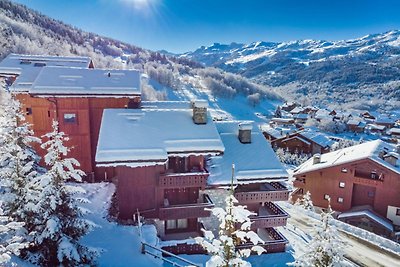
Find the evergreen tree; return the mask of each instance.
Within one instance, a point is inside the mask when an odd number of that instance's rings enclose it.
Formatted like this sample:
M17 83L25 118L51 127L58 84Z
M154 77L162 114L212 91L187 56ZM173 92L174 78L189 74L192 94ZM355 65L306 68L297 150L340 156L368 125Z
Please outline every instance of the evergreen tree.
M0 201L0 266L4 265L10 261L12 255L18 256L20 252L23 248L27 247L28 243L24 241L23 233L21 233L24 223L14 221L11 217L5 216L1 207L2 203Z
M279 105L275 111L274 116L278 118L281 118L282 116L281 108Z
M328 223L334 218L332 216L333 212L329 204L327 212L322 212L320 221L318 225L316 225L316 231L305 253L300 257L293 263L290 265L305 267L324 267L347 266L344 257L344 252L343 252L345 244L340 238L337 229Z
M30 233L30 226L33 219L32 212L35 208L36 203L35 192L34 188L30 187L29 183L37 176L45 172L39 165L40 158L32 147L32 143L40 143L40 139L34 137L29 125L25 120L24 116L20 111L20 103L16 100L8 93L2 93L2 109L0 113L0 181L3 215L14 221L25 222L24 227L27 238Z
M251 222L249 216L255 214L247 210L245 206L237 205L238 202L234 196L233 175L231 189L225 200L226 205L225 209L219 208L213 208L212 212L218 219L220 223L219 228L219 235L217 239L211 231L203 230L205 238L199 237L195 238L196 242L200 244L212 255L210 260L206 264L207 267L246 267L251 266L251 264L242 259L249 257L252 251L261 254L266 250L256 244L263 243L263 240L254 232L250 230ZM237 249L238 245L249 242L255 245L249 249Z
M313 211L313 212L315 211L313 203L311 197L311 193L308 191L303 195L301 199L297 199L295 205L300 206L306 210Z
M69 139L63 133L58 131L58 124L55 120L52 125L53 131L43 136L47 141L42 144L42 148L46 149L47 153L44 158L48 168L48 172L38 177L33 183L35 187L40 189L37 212L37 216L41 215L40 223L35 226L36 234L30 248L29 260L44 266L53 266L57 265L70 266L74 266L84 264L92 264L97 254L96 250L84 246L79 243L79 239L88 232L95 226L92 222L82 218L87 211L79 207L77 201L85 202L89 200L82 198L73 198L76 193L84 193L83 188L70 184L66 182L81 181L81 176L85 174L75 167L79 166L79 162L72 158L65 158L70 150L63 143Z

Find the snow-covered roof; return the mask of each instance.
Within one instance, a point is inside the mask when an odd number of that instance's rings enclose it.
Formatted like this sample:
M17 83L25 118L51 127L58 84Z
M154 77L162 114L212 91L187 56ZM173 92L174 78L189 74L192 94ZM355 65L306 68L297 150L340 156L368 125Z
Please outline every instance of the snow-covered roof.
M367 129L372 130L377 130L381 131L385 130L386 127L382 125L372 124L368 124L366 127Z
M88 68L92 60L88 57L73 57L53 56L31 55L9 54L4 60L0 62L0 74L7 74L18 75L18 77L11 87L10 89L16 91L27 91L35 80L44 66L56 66L73 67Z
M393 134L400 135L400 128L392 128L388 130L389 134Z
M381 117L376 118L375 123L378 124L395 124L396 120L393 118L385 117L381 116Z
M185 102L186 108L181 108L175 109L176 105L183 106L183 102L174 103L168 102L161 104L157 102L153 106L162 105L164 108L120 109L108 109L104 110L101 126L96 156L96 162L101 166L107 165L116 166L120 165L133 166L145 166L159 164L164 164L167 160L169 155L180 155L184 156L193 155L214 155L219 154L225 150L214 123L209 115L207 124L195 124L192 119L192 110L189 102ZM151 102L145 102L146 105L151 106ZM170 104L170 110L166 107Z
M278 130L274 128L273 128L267 124L262 124L260 127L262 132L264 132L277 139L282 138L284 135L282 130Z
M334 143L334 141L324 134L323 133L314 131L310 129L306 129L302 131L301 130L300 135L314 142L324 148L327 147L331 147Z
M85 95L96 96L113 95L124 96L141 95L140 83L141 75L139 71L133 70L111 70L95 69L81 68L59 67L43 67L37 78L29 91L30 94L41 95L54 95L58 96L62 95L66 95L70 96L75 95Z
M294 175L298 175L314 171L344 164L353 162L364 159L370 159L384 167L391 170L396 173L400 174L400 168L398 165L394 166L380 158L379 155L381 151L390 152L395 151L395 146L387 143L381 140L376 140L345 148L332 152L327 153L321 155L321 162L313 165L313 157L301 165L295 170Z
M352 119L347 121L347 125L351 125L358 126L360 123L360 121L355 119Z
M300 113L299 114L295 114L293 117L296 119L301 119L299 120L304 119L308 119L309 115L310 114L306 114Z
M296 107L290 111L290 113L295 114L299 113L303 111L303 108L299 107Z
M235 164L235 172L234 183L243 184L251 182L255 180L260 181L269 181L287 179L288 174L279 161L271 146L257 127L253 127L251 138L251 143L244 144L239 141L238 134L238 127L239 121L231 121L227 122L217 122L216 125L221 137L223 143L225 147L224 155L212 157L210 160L209 169L210 175L208 179L208 184L213 185L229 185L231 181L231 172L232 164Z
M381 225L387 229L392 232L394 228L393 227L393 226L387 219L383 218L377 214L367 209L363 209L365 210L351 211L342 213L338 215L338 219L341 219L364 216L374 221L380 225Z
M325 109L320 109L316 112L315 117L317 119L330 118L332 117L328 114L331 112Z

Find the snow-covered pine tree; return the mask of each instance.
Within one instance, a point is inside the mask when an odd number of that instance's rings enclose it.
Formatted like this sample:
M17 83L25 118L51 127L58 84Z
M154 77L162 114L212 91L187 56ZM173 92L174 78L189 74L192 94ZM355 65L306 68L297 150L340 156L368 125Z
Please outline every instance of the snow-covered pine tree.
M18 256L20 252L23 248L27 247L29 245L24 240L24 234L23 227L24 223L14 221L10 216L5 216L1 207L2 203L0 200L0 266L7 264L11 260L11 256L14 255Z
M348 266L348 265L344 257L344 251L345 243L341 239L335 226L330 225L330 220L334 219L332 216L333 212L329 203L327 211L320 213L320 221L316 226L315 224L316 231L305 253L290 265L302 267L327 267Z
M40 143L40 139L34 137L29 124L25 122L25 118L20 109L20 104L10 93L2 92L0 119L0 188L3 212L4 216L10 217L14 221L23 222L26 235L30 234L30 227L33 219L32 212L36 205L35 190L28 185L37 175L43 174L45 170L39 166L40 158L32 147L32 143Z
M315 211L313 203L311 197L311 193L308 191L303 195L301 199L297 199L296 203L294 204L300 206L306 210L313 211L313 212Z
M247 267L252 265L243 259L249 257L252 251L258 253L259 255L265 251L263 247L256 245L259 243L263 243L263 240L254 232L250 230L251 222L249 216L255 214L247 210L245 206L237 205L238 201L233 195L234 191L233 183L234 165L232 168L232 179L231 188L228 195L225 200L226 205L225 209L216 207L212 209L213 215L217 217L220 223L218 237L215 237L213 233L210 231L203 230L204 234L204 238L200 237L195 238L196 242L200 244L212 255L210 259L206 264L207 267ZM254 245L249 249L237 249L238 245L251 242Z
M91 230L95 225L90 221L83 218L83 214L89 212L78 206L78 201L83 202L89 201L84 198L76 198L75 194L84 192L82 187L70 184L66 182L79 181L84 173L80 170L74 168L79 166L79 162L72 158L66 158L70 149L63 145L68 139L63 132L58 131L58 121L53 121L53 131L43 136L47 141L42 144L42 148L46 149L47 153L44 158L48 168L48 172L40 176L34 181L34 185L40 189L38 208L38 214L41 214L41 222L37 224L35 229L37 233L34 237L30 249L29 260L44 266L75 266L85 264L93 264L97 254L96 250L85 246L79 243L79 239Z

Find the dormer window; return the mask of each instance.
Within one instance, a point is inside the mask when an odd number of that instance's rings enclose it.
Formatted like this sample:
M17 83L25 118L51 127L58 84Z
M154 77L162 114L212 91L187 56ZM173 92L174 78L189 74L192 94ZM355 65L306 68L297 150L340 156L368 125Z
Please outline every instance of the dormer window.
M31 62L26 60L24 60L20 61L20 64L23 65L27 65L31 64Z

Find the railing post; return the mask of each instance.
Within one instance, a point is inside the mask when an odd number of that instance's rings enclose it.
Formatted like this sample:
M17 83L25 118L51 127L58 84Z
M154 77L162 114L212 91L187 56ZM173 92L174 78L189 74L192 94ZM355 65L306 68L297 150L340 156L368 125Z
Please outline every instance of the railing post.
M145 244L143 243L141 243L141 253L144 254L146 253L145 246Z

